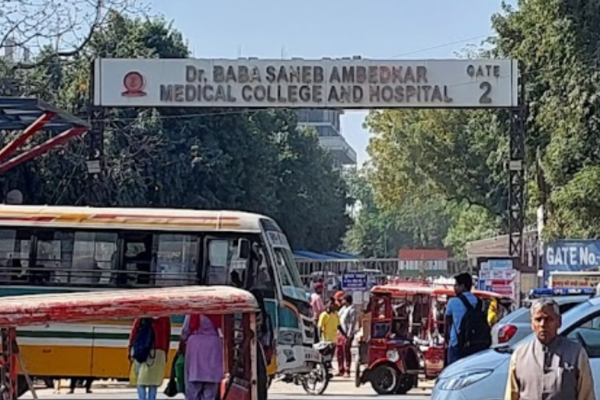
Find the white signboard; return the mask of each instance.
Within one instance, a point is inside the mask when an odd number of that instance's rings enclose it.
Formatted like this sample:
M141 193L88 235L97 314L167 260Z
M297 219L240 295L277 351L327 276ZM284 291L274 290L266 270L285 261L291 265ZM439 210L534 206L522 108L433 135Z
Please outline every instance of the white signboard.
M290 60L226 59L97 59L95 65L94 92L94 104L98 106L117 107L190 107L301 108L373 109L392 108L491 108L514 107L518 106L518 73L517 62L513 60L413 60L409 61L352 59Z

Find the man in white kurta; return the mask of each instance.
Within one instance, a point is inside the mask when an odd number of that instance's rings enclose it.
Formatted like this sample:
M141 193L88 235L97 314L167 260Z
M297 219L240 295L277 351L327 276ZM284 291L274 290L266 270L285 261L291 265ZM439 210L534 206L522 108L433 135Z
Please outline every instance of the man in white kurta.
M558 305L555 301L549 298L542 298L533 303L531 309L531 323L535 336L532 340L516 349L511 358L505 400L595 400L594 387L588 356L584 348L578 343L558 335L558 330L561 325L561 317Z

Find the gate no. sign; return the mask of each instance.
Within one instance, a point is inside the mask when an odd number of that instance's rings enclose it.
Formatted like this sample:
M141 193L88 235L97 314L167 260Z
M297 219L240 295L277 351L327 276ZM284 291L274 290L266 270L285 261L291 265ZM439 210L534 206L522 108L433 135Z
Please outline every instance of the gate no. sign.
M362 273L347 273L342 275L342 290L361 291L367 290L368 280L366 274Z

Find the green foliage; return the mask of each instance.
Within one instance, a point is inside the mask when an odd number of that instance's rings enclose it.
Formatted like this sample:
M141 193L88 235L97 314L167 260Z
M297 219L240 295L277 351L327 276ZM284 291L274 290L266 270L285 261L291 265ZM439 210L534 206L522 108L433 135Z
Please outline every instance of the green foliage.
M528 126L528 152L533 155L538 148L542 156L542 165L544 178L548 185L544 193L538 192L538 196L531 199L534 207L544 197L548 198L549 218L547 225L548 238L564 237L579 238L599 237L600 226L596 217L598 208L597 170L600 160L598 149L600 112L598 104L599 83L597 42L600 32L599 17L600 3L596 1L588 2L552 0L529 0L520 2L518 11L506 7L503 14L495 16L493 24L499 35L498 54L519 59L522 63L522 72L527 80L527 92L530 108Z
M106 171L92 193L85 166L87 147L82 139L73 141L60 150L46 154L11 171L4 178L4 190L18 188L23 191L26 203L69 204L99 204L115 206L179 207L203 209L234 209L258 212L274 217L286 232L293 246L317 251L337 249L348 224L346 188L339 172L334 170L329 155L322 150L313 132L298 129L295 115L288 111L265 111L257 112L221 109L111 109L107 111L104 144ZM97 57L183 58L189 56L189 51L180 33L163 20L131 19L117 13L111 13L107 26L94 35L84 52L64 62L50 62L36 69L17 74L25 94L37 95L77 115L86 117L89 103L89 79L92 60Z
M347 180L351 195L357 203L358 210L354 218L354 224L347 234L345 240L345 248L350 252L360 254L366 257L389 257L396 258L399 248L432 248L441 247L452 218L448 208L448 204L439 196L423 199L416 196L406 197L405 201L392 211L379 206L375 198L369 174L364 171L351 171L347 172Z
M528 222L534 220L535 210L544 200L549 211L546 232L547 239L562 237L579 238L596 238L600 236L600 152L598 146L600 135L600 82L598 40L600 36L600 1L522 0L516 10L504 5L503 12L493 17L492 22L497 34L483 56L519 59L521 73L526 81L526 93L529 112L527 123L526 154L528 209ZM406 202L415 199L421 204L437 195L457 205L449 211L453 217L444 242L457 255L462 255L465 242L507 231L507 178L504 165L508 158L508 114L496 111L436 111L388 110L369 114L366 125L374 134L368 149L372 158L373 170L369 178L380 213L393 216L394 221L403 218L395 213L404 209ZM535 154L540 154L540 167L535 166Z

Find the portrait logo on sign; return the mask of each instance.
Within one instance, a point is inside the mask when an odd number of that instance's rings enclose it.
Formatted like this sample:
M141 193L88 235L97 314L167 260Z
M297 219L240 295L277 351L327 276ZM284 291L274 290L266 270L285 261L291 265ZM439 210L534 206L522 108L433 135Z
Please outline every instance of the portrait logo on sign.
M122 92L122 97L142 97L148 95L144 90L146 82L142 74L136 71L131 71L126 74L123 79L123 85L126 90Z

